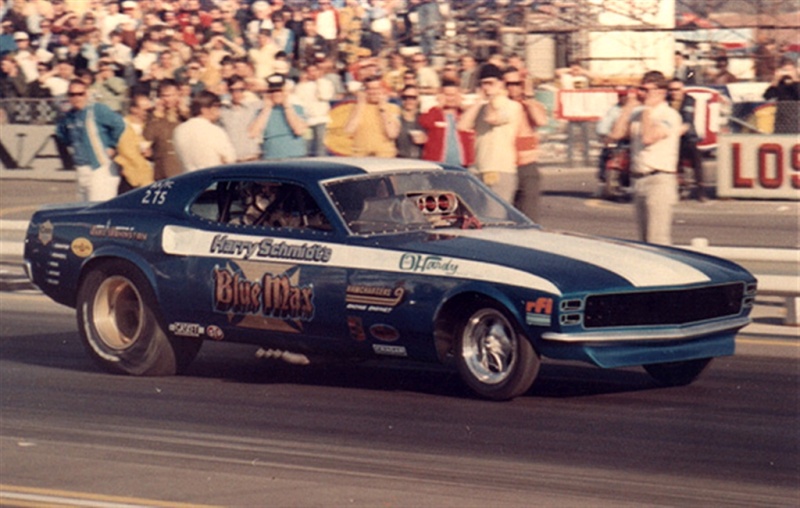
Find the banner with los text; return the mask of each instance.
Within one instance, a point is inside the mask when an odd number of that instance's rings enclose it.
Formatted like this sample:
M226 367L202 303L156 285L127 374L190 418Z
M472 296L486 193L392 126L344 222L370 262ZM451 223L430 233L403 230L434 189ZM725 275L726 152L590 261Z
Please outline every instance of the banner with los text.
M718 156L717 193L718 197L793 200L800 200L800 140L796 134L776 135L733 134L719 136Z

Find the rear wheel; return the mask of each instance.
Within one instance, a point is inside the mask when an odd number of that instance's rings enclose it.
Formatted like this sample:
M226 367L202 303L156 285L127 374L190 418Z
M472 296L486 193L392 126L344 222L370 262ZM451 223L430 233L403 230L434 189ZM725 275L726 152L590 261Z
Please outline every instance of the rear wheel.
M707 368L711 361L711 357L693 360L667 363L649 364L643 366L646 372L659 384L663 386L681 386L689 384L699 377L702 372Z
M85 346L93 360L107 371L135 375L151 376L172 375L185 369L195 358L202 344L201 340L167 336L157 317L157 308L155 296L146 278L135 266L123 261L110 261L91 269L84 278L78 291L77 312L79 330Z
M470 388L482 397L494 400L508 400L520 395L528 390L537 376L540 364L539 359L529 341L523 337L514 323L499 306L487 303L472 309L458 327L456 337L456 362L461 377Z

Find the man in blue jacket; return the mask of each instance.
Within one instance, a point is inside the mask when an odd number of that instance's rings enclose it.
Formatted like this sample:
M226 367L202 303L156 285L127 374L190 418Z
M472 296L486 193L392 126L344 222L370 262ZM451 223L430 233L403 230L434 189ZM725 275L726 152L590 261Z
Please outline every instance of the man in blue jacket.
M76 168L78 187L78 198L83 201L104 201L116 197L120 179L118 168L113 161L118 141L126 127L123 118L103 104L90 103L87 86L83 81L77 79L71 81L68 88L68 99L71 107L60 120L57 126L56 135L68 148L73 158Z

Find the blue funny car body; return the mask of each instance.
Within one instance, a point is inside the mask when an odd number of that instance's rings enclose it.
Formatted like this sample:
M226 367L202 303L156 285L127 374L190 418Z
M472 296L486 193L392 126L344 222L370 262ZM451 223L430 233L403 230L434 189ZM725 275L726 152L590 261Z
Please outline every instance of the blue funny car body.
M322 158L247 164L209 169L158 182L104 203L53 207L35 213L26 237L25 258L33 282L55 301L76 308L80 333L94 359L107 370L139 375L166 375L186 369L205 340L255 343L295 362L322 355L350 358L393 357L454 366L472 389L486 398L507 399L525 392L536 378L541 357L584 361L603 367L642 365L661 384L691 383L714 357L733 354L735 332L748 323L756 287L754 277L733 263L677 249L543 230L506 204L468 173L420 161L368 159Z

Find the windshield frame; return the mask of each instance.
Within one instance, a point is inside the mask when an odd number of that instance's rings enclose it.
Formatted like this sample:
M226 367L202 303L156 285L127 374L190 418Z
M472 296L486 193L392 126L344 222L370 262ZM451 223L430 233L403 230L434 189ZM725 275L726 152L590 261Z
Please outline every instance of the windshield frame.
M354 220L348 217L348 211L339 200L334 187L344 185L371 181L380 186L380 182L405 183L410 179L421 177L429 181L433 179L464 179L452 181L461 183L476 194L471 197L474 202L470 202L451 186L435 186L429 189L417 188L400 189L401 193L384 196L388 199L403 195L405 200L406 194L422 191L455 193L468 211L475 210L482 227L503 227L518 228L536 226L533 222L518 210L511 206L473 175L465 171L441 170L398 170L345 176L320 181L320 186L332 209L336 214L350 236L366 237L426 231L439 232L456 226L451 225L446 227L437 226L429 221L414 223L395 223L398 227L392 227L376 230L359 231L352 227ZM494 209L499 215L481 215L485 210L474 203L475 198L483 199L486 206ZM365 196L360 202L362 206L369 196Z

